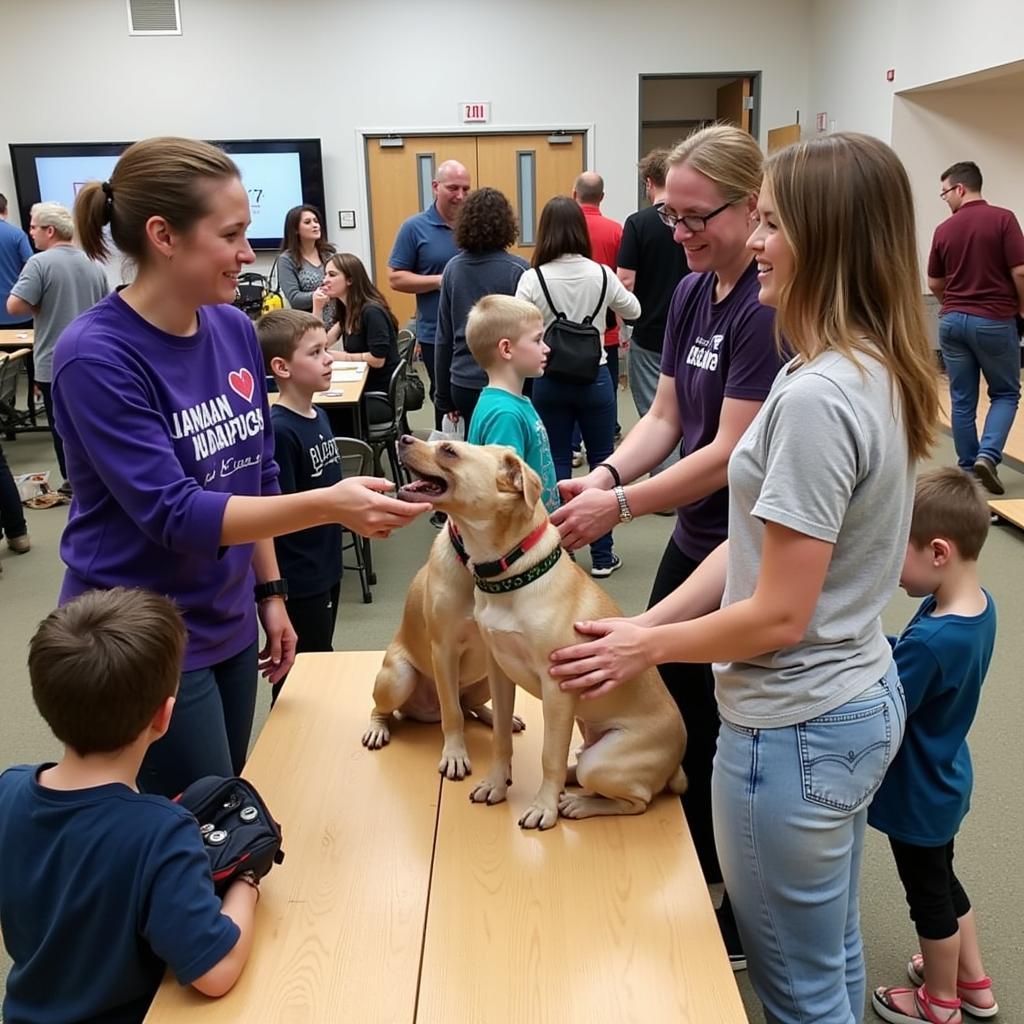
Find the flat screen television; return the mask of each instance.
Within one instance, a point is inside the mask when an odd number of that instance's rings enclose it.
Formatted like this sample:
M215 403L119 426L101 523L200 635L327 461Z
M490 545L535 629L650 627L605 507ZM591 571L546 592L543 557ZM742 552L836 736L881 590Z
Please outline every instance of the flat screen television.
M324 188L320 139L279 139L275 140L218 140L213 143L226 151L238 165L249 196L252 221L247 237L254 250L272 250L281 248L285 213L294 206L307 203L324 212ZM72 209L75 196L85 181L108 179L119 156L130 143L103 143L9 144L19 211L23 226L28 227L31 205L41 201L56 201Z

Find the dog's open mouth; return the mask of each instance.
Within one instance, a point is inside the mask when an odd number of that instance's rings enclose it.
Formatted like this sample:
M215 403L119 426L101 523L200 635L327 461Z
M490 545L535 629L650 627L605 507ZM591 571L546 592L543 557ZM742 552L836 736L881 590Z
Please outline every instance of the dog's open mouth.
M441 477L418 473L407 466L406 468L414 478L412 482L401 487L396 496L402 500L413 502L435 501L445 496L449 489L447 482Z

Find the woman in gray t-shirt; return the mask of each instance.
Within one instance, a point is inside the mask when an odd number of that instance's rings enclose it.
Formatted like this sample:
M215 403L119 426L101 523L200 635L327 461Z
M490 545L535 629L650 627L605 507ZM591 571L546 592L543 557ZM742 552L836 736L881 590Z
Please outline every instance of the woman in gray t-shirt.
M757 259L761 303L777 308L777 323L796 357L780 371L766 402L735 448L729 467L729 537L679 589L639 617L578 624L579 631L601 639L555 652L553 673L596 698L650 665L666 661L713 661L722 724L711 791L718 853L748 959L752 982L772 1021L810 1020L857 1024L864 1010L865 980L858 916L858 877L868 805L902 739L906 707L879 616L898 580L909 532L915 465L932 443L937 407L934 367L921 304L911 191L905 170L889 146L863 135L837 134L792 146L768 159L758 207L760 222L749 243Z
M290 307L298 310L313 311L313 295L323 282L326 264L336 249L327 239L321 225L319 210L306 204L291 208L286 215L284 226L283 248L276 262L279 286ZM331 314L328 310L323 316L328 327L332 323Z

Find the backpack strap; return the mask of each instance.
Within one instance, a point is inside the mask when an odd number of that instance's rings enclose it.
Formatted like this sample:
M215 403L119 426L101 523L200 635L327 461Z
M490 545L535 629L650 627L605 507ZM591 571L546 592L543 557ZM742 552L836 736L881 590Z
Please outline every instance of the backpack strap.
M543 293L547 303L557 319L562 320L566 319L565 314L557 309L552 299L540 268L536 266L535 270ZM602 301L603 299L603 290L602 292Z
M606 295L608 281L606 271L603 265L598 264L601 270L602 284L600 294L597 305L594 310L595 311L582 322L586 325L591 325L601 309Z

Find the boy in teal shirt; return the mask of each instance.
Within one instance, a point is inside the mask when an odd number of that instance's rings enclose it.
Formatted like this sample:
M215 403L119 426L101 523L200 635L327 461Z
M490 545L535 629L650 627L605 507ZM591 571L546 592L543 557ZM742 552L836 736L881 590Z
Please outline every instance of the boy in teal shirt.
M531 302L498 294L482 297L471 310L467 320L466 337L469 350L488 377L488 385L482 392L472 418L468 441L475 444L496 444L510 447L539 475L543 486L542 498L549 514L560 505L555 469L546 430L534 406L523 394L524 380L542 376L549 350L543 338L544 331L542 314Z

